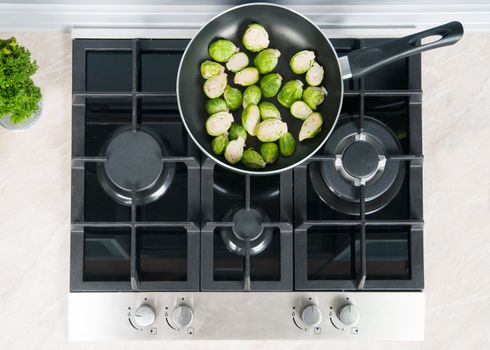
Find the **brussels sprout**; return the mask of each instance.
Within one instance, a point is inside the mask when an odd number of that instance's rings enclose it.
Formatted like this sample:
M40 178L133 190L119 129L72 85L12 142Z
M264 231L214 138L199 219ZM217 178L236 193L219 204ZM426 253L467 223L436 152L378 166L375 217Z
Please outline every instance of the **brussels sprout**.
M244 148L245 146L245 142L242 138L238 138L238 139L230 141L226 147L224 154L225 159L231 164L234 164L240 161L242 157Z
M271 142L267 142L269 143L263 143L260 148L260 152L263 158L267 164L272 164L277 160L279 153L279 148L276 143Z
M237 72L248 66L249 62L249 58L248 57L245 53L241 52L236 52L238 53L233 54L226 64L226 68L230 71L233 72Z
M287 132L287 124L277 119L266 119L257 125L256 131L256 135L258 139L262 142L273 142L278 140L281 136Z
M211 43L208 50L210 57L214 60L218 62L226 62L230 59L232 55L239 51L239 47L236 47L234 43L228 40L223 39L219 39Z
M260 121L260 112L259 108L255 105L251 105L253 104L247 106L244 110L242 114L242 124L244 128L245 128L249 135L254 136L256 135L256 131L255 133L256 128Z
M259 73L256 67L248 67L236 73L234 79L234 83L238 85L245 86L249 86L255 84L259 79Z
M254 105L258 105L261 99L261 92L260 88L256 85L251 85L246 88L243 94L243 107L245 108L249 105L253 104Z
M241 107L242 101L242 95L241 91L237 89L230 86L227 86L224 91L224 98L229 109L233 111Z
M244 152L241 160L243 164L247 167L255 169L263 168L266 166L266 162L265 162L260 153L256 152L253 148L249 148Z
M249 50L253 52L258 52L268 47L269 43L269 36L266 30L261 25L257 24L250 24L244 34L242 40L243 45Z
M203 88L205 94L210 98L214 98L219 97L223 94L225 89L227 85L227 74L223 73L220 74L212 77L206 80L206 81Z
M290 108L295 101L300 100L303 92L303 83L299 80L293 80L286 83L278 94L277 97L278 101L286 108Z
M305 77L307 83L311 86L316 86L320 85L323 80L324 76L324 69L321 65L316 62L313 63L313 64L308 70Z
M288 132L287 132L279 138L279 147L281 155L288 157L294 154L296 147L296 142L292 134Z
M313 113L312 109L303 101L296 101L291 105L290 110L291 113L295 118L303 120L307 118L311 113Z
M258 69L261 74L266 74L272 72L275 68L277 66L278 60L281 54L279 50L270 48L262 51L256 56L254 60L254 64Z
M233 123L228 131L230 140L234 140L239 138L243 138L245 141L247 138L247 133L245 129L241 124L237 123Z
M290 66L292 71L297 74L302 74L307 72L309 68L313 65L315 57L315 53L313 51L303 50L293 55L290 61Z
M260 86L262 91L262 94L266 97L271 97L275 96L278 92L281 86L282 82L282 76L278 73L271 73L266 75L262 78L260 82Z
M223 134L218 136L213 139L212 144L212 148L213 152L217 155L222 155L229 141L228 135L229 134L225 133Z
M324 100L324 96L327 95L327 90L323 87L308 87L304 90L302 98L305 103L313 110L317 110L316 109Z
M323 122L322 117L320 113L314 112L309 117L305 119L301 127L299 134L299 140L300 142L306 139L309 139L314 137L321 129L322 124Z
M262 120L269 119L281 119L281 115L280 112L274 104L270 102L264 101L259 104L260 115L262 119Z
M221 64L209 60L205 60L201 65L200 70L201 74L204 79L208 79L213 76L220 74L224 72L224 68Z
M212 98L214 99L209 99L206 103L205 107L206 111L210 116L219 112L228 112L228 107L224 99L218 98Z
M219 112L214 114L207 118L206 123L206 129L208 134L212 136L217 136L222 134L226 132L230 127L234 120L232 114L227 112Z

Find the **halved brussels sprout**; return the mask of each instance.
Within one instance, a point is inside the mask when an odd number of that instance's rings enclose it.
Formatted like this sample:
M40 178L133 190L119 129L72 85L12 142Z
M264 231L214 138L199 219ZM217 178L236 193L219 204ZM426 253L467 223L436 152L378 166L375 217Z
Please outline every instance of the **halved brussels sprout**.
M233 54L230 58L226 64L226 68L232 72L237 72L248 66L249 62L249 58L248 57L245 53L241 52L236 52L238 53Z
M259 108L255 105L249 104L244 110L242 114L242 124L244 128L245 128L249 135L254 136L256 135L256 128L260 121L260 112Z
M316 86L320 85L323 80L324 76L324 69L321 65L316 62L313 63L313 64L308 70L305 77L307 83L311 86Z
M278 140L281 136L287 132L287 124L277 119L266 119L257 125L256 131L256 135L258 139L262 142L274 142Z
M301 127L299 134L299 140L300 142L304 140L312 138L319 132L320 132L323 121L321 116L320 113L314 112L309 117L305 119Z
M224 154L225 159L231 164L234 164L240 161L242 157L245 145L245 140L241 139L243 138L238 138L238 139L230 141L226 147Z
M201 65L200 70L201 74L204 79L208 79L213 76L220 74L224 72L224 68L221 64L209 60L205 60Z
M207 118L206 123L206 129L208 134L212 136L217 136L227 132L234 120L232 114L227 112L219 112L214 114Z
M282 82L282 76L278 73L271 73L266 75L261 79L260 84L261 89L264 96L269 98L275 96L278 92L281 86Z
M256 56L254 60L254 64L258 69L261 74L266 74L272 72L275 68L277 66L278 60L281 54L279 50L270 48L262 51Z
M262 120L269 119L281 119L281 115L280 112L274 104L270 102L264 101L259 104L260 115L262 119Z
M218 136L213 139L212 144L212 148L213 152L217 155L222 155L229 141L228 135L229 134L225 133L223 134Z
M249 86L255 84L259 79L259 73L256 67L248 67L244 69L243 69L235 74L234 81L235 84L243 86Z
M303 120L307 118L314 111L303 101L296 101L291 105L290 110L291 113L295 118Z
M308 87L304 90L302 98L304 102L308 104L308 105L312 110L316 110L316 109L324 100L324 98L327 94L327 90L323 87Z
M218 62L227 62L231 57L235 53L239 51L239 48L232 42L228 40L223 39L219 39L211 43L208 50L209 56L214 60Z
M241 107L242 103L242 95L241 91L237 89L230 86L227 86L224 91L224 98L229 109L233 111Z
M212 98L214 99L209 99L206 103L205 107L206 111L210 116L219 112L226 112L228 111L228 107L225 101L221 98Z
M300 100L303 93L303 83L299 80L293 80L286 83L278 94L277 97L278 101L285 107L290 108L295 101Z
M256 24L250 24L244 34L242 40L243 45L249 50L253 52L258 52L268 47L269 43L269 36L266 30L261 25L254 23Z
M258 105L261 99L261 92L260 88L256 85L251 85L246 88L243 94L243 107L245 108L249 105Z
M261 155L252 148L249 148L244 152L241 160L243 164L247 167L255 169L263 168L266 166L266 162L264 160Z
M297 74L302 74L307 72L309 68L313 65L315 58L315 53L312 51L307 50L303 50L293 55L290 61L290 67L293 72Z
M292 134L288 132L287 132L279 138L279 147L281 155L288 157L294 154L296 147L296 142Z
M247 133L245 129L241 124L237 123L233 123L228 131L230 140L234 140L239 138L243 138L245 141L247 138Z
M277 160L279 153L279 148L276 143L270 142L266 142L268 143L263 143L260 148L260 152L263 158L267 164L272 164Z
M225 89L227 85L227 74L223 73L219 74L210 78L205 81L203 89L205 94L210 98L215 98L219 97L223 94Z

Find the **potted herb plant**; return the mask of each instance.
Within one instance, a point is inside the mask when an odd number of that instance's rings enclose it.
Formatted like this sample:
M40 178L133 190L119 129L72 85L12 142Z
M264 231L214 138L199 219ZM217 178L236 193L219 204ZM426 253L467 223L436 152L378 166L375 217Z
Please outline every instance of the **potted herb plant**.
M32 126L39 117L41 112L41 92L39 87L35 85L31 78L38 68L36 61L31 60L31 54L29 50L17 44L16 38L14 37L4 40L0 40L0 125L8 129L15 130L22 130Z

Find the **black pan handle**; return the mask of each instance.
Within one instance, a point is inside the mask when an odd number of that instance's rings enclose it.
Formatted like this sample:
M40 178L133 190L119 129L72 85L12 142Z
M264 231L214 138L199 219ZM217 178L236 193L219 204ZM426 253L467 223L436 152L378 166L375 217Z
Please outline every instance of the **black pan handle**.
M344 79L351 77L360 77L383 66L395 61L424 51L446 46L452 45L459 41L463 35L464 31L462 23L455 21L398 39L393 40L373 47L365 48L353 51L340 59L342 71ZM430 42L426 44L421 44L419 40L436 35L442 36L438 40Z

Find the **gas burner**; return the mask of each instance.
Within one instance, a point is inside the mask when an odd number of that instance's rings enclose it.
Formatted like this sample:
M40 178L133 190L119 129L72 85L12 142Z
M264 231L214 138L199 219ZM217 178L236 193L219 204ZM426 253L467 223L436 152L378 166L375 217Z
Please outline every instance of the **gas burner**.
M386 159L388 155L402 154L403 150L395 134L385 124L371 117L364 117L364 129L359 132L358 123L354 116L340 119L338 126L326 143L323 154L335 155L335 162L327 161L312 163L310 167L310 176L314 189L322 200L335 210L351 215L359 215L360 190L358 186L365 185L365 194L366 214L372 213L386 206L395 196L399 191L403 181L405 172L405 166L403 162L387 162Z
M106 156L106 161L98 166L97 171L99 181L106 192L115 200L125 205L144 205L159 199L166 192L173 180L175 172L175 163L163 163L162 157L170 155L162 141L149 130L141 128L134 130L129 127L124 127L115 131L106 144L102 149L101 156Z
M272 239L273 232L272 228L263 228L263 221L270 221L270 219L264 211L255 207L255 208L246 209L242 207L235 207L227 213L223 219L226 222L233 221L233 227L226 227L221 229L221 236L225 245L230 251L239 255L245 256L247 252L247 240L249 240L249 249L250 255L256 255L263 251L270 243Z

